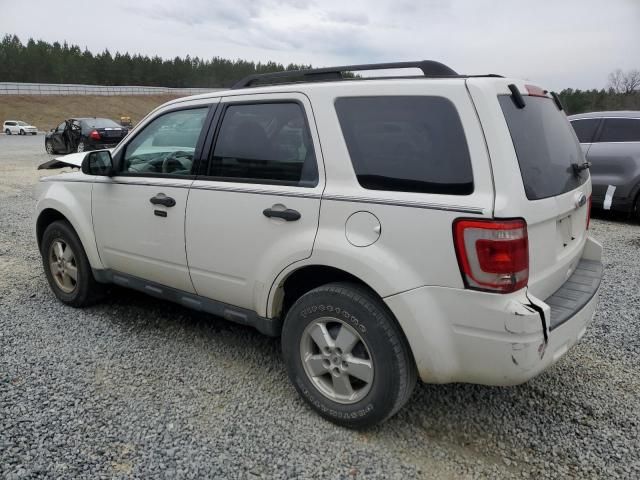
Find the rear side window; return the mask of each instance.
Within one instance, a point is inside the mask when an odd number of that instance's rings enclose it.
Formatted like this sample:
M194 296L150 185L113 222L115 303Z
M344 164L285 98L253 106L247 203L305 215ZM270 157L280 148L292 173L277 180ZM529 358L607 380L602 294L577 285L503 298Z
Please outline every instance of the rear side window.
M601 135L599 141L602 142L640 142L640 119L625 119L621 118L617 119L612 118L604 119L604 123Z
M459 195L467 195L473 193L473 178L470 156L463 128L455 106L446 98L434 96L381 96L377 97L348 97L336 99L335 106L341 127L358 182L366 189Z
M571 121L571 124L581 144L582 143L589 143L593 142L593 139L600 121L600 119L578 119Z
M317 185L318 179L317 165L311 137L304 112L300 104L293 102L282 103L230 104L225 110L217 138L209 173L209 175L223 180L252 183L281 184L310 187Z
M516 153L526 194L529 200L536 200L560 195L575 189L587 180L588 174L586 169L576 173L572 165L581 165L586 162L579 144L565 115L559 110L551 99L526 95L526 106L521 109L516 107L510 95L500 95L498 98L507 123Z

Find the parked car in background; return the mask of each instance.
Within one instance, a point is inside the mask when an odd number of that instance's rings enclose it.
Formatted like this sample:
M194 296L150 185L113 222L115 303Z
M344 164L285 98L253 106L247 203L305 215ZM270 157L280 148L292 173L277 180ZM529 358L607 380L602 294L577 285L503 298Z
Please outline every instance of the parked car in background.
M10 135L14 134L21 135L25 135L29 134L36 135L37 133L37 127L29 124L23 121L13 120L6 120L3 125L3 130L5 134Z
M640 111L606 111L572 115L569 119L580 142L587 161L591 162L590 170L593 189L592 203L595 207L624 212L634 215L640 221Z
M46 134L45 141L45 148L48 154L80 152L91 150L113 148L127 135L128 129L123 127L112 120L105 118L74 118L66 120Z
M63 156L40 167L81 166L81 170L41 179L34 228L50 288L61 302L80 308L102 297L106 282L132 288L280 336L283 356L291 381L305 401L321 415L344 426L362 428L390 418L409 399L417 378L432 383L467 382L489 385L512 385L524 382L550 367L581 339L594 316L602 273L601 246L588 232L591 184L584 156L556 95L520 80L491 76L464 76L439 63L427 61L341 67L250 76L231 89L169 102L150 113L116 149ZM349 79L342 72L419 67L424 77Z

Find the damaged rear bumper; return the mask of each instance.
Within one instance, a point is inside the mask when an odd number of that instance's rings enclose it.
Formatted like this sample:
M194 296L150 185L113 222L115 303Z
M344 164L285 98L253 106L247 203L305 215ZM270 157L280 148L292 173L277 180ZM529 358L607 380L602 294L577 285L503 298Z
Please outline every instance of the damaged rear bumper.
M584 272L579 267L562 287L546 301L527 295L526 289L509 295L502 295L442 287L424 287L384 299L401 324L411 346L421 379L430 383L464 382L491 385L513 385L522 383L534 377L556 362L583 337L594 316L602 272L600 260L601 245L589 238L580 265L592 272L584 278Z

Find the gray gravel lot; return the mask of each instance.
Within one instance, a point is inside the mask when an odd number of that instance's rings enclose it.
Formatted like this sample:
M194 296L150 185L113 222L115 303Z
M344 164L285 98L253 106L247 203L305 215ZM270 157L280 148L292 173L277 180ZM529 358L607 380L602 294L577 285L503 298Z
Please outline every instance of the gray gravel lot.
M106 303L79 311L59 304L48 289L32 234L31 220L38 163L46 160L42 137L0 137L0 478L118 478L122 477L199 478L399 478L640 478L640 226L624 219L608 219L604 215L592 221L592 231L605 246L606 274L596 321L582 342L555 366L528 384L507 389L467 385L419 385L409 404L395 418L368 432L352 432L327 423L308 409L289 384L279 353L279 342L249 329L132 292L116 289Z

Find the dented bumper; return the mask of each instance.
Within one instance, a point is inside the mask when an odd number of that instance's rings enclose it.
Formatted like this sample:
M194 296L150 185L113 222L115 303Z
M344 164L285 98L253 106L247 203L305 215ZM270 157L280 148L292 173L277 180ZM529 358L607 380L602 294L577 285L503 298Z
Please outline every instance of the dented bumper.
M527 294L526 289L509 295L503 295L440 287L424 287L385 298L386 303L395 315L405 332L413 352L421 379L430 383L464 382L491 385L513 385L523 383L537 375L556 362L582 338L595 313L602 270L600 264L601 246L591 239L587 243L581 264L588 267L600 277L589 276L584 282L592 282L582 290L589 291L587 297L576 294L576 301L564 303L552 295L548 300L551 304ZM581 283L581 271L577 271L567 282ZM562 322L557 322L557 315L563 315ZM561 291L563 297L569 296L566 291Z

